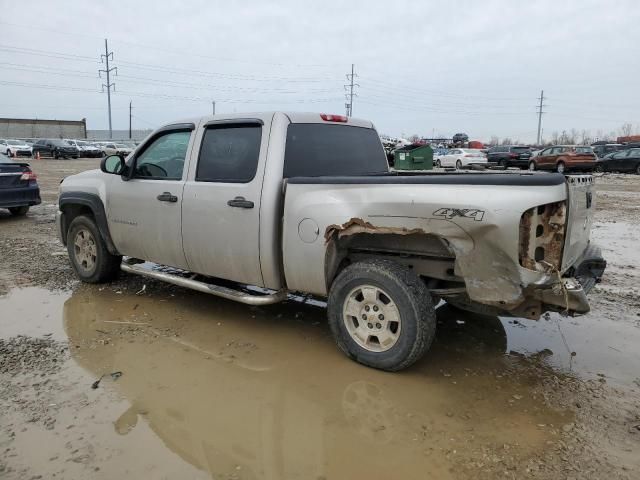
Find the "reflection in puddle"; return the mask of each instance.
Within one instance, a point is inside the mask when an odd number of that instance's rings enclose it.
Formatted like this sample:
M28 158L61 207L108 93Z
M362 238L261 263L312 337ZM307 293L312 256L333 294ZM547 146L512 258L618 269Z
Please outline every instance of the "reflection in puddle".
M559 319L569 350L564 344L555 320L532 322L520 319L473 316L442 305L438 310L438 331L435 343L424 359L406 372L390 374L360 366L341 355L331 339L322 308L292 302L268 307L249 307L178 289L174 295L147 290L145 295L118 294L106 288L80 287L71 296L34 288L15 290L0 300L2 336L53 334L56 338L68 338L73 359L95 379L107 373L96 394L104 403L107 392L117 392L119 400L100 410L87 411L96 422L107 425L115 439L101 440L109 444L146 445L158 452L156 439L205 475L244 478L426 478L450 478L489 451L509 446L511 454L524 458L545 448L562 424L573 420L569 413L549 410L535 391L536 378L514 352L541 357L558 370L569 368L570 351L576 351L571 367L576 374L604 373L623 382L632 375L629 361L616 362L617 349L621 358L637 358L638 330L624 322L607 324L593 314L574 319ZM163 462L143 449L138 453L140 470ZM67 374L72 385L78 385L75 365L68 366ZM85 393L91 383L83 378L78 388ZM108 373L122 371L122 377L113 382ZM103 471L115 474L117 467L110 464Z
M75 293L64 305L64 323L76 361L96 375L117 370L125 372L115 385L132 405L115 420L114 428L120 435L128 435L144 420L172 451L213 476L241 473L241 478L358 478L368 474L372 478L449 478L453 460L446 457L455 451L459 462L469 461L475 446L513 445L523 455L542 449L551 434L539 424L561 425L571 417L547 409L503 354L507 341L499 319L486 319L484 326L474 322L457 323L446 307L441 309L441 333L431 353L415 368L401 374L388 374L360 366L344 358L333 345L321 308L295 304L252 308L184 291L166 303L150 296L115 295L109 291L87 290Z

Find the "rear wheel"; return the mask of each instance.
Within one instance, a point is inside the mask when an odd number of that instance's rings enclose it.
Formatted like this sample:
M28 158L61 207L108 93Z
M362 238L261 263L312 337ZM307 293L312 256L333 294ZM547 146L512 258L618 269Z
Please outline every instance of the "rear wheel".
M408 367L422 357L432 343L436 328L436 314L430 295L424 283L417 274L408 268L386 260L370 260L352 264L344 269L336 278L330 290L328 301L328 318L332 333L338 346L348 357L367 366L389 371L397 371Z
M640 165L639 163L636 167L636 174L640 175Z
M122 257L110 254L92 217L80 215L71 222L67 235L67 249L73 267L76 273L81 280L88 283L100 283L113 279L119 271Z
M436 160L435 162L435 166L438 168L442 167L441 166L441 164L440 160Z
M20 207L15 207L9 208L9 212L14 216L25 216L28 212L30 207L28 206L22 206Z
M561 161L557 163L556 169L558 173L564 173L566 168L564 162Z
M462 167L462 163L460 159L459 158L456 162L456 169L461 169Z
M505 160L500 160L499 162L499 166L500 166L506 169L508 165L507 166L507 161Z
M603 173L604 171L602 165L596 165L594 169L594 172L599 173Z
M531 171L535 171L536 169L536 165L534 161L530 161L529 164L528 169Z

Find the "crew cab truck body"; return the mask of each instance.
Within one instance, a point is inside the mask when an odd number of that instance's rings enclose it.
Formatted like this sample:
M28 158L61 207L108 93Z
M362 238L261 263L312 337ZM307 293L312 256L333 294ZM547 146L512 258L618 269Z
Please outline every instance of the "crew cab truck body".
M272 112L255 114L220 115L168 125L156 131L125 160L113 155L102 160L101 171L89 171L65 178L60 187L58 227L78 276L87 283L111 279L120 269L251 304L267 304L286 299L289 292L301 292L327 298L329 323L339 348L351 358L378 369L399 370L415 362L428 348L436 331L435 306L441 298L462 309L537 318L549 309L578 315L590 309L585 295L606 268L598 248L588 242L593 213L593 181L590 175L566 177L556 173L465 172L414 174L390 173L379 137L371 122L334 115Z

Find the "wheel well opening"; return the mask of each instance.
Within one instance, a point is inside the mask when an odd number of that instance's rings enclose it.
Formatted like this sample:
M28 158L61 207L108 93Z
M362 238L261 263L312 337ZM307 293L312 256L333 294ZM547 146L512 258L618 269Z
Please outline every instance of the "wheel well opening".
M334 235L329 239L325 263L325 276L328 290L338 274L345 268L353 263L371 259L387 259L403 265L413 270L426 281L437 280L452 282L459 282L463 280L455 273L455 256L446 239L436 235L421 233L357 233L341 237Z
M85 205L71 204L61 206L61 210L63 214L62 221L61 229L64 234L63 237L63 241L66 246L66 238L70 224L77 217L81 215L85 215L89 216L93 218L94 216L93 212L90 207Z

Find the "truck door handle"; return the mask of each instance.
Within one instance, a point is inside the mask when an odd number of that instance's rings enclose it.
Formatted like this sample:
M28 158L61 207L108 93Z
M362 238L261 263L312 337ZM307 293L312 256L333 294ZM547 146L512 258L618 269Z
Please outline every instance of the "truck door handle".
M232 207L236 207L241 208L250 209L254 207L254 202L247 200L243 197L242 196L238 196L233 199L228 201L227 204L228 205Z
M156 199L160 201L167 202L175 203L178 201L178 197L173 195L169 192L162 192L164 193L158 195Z

